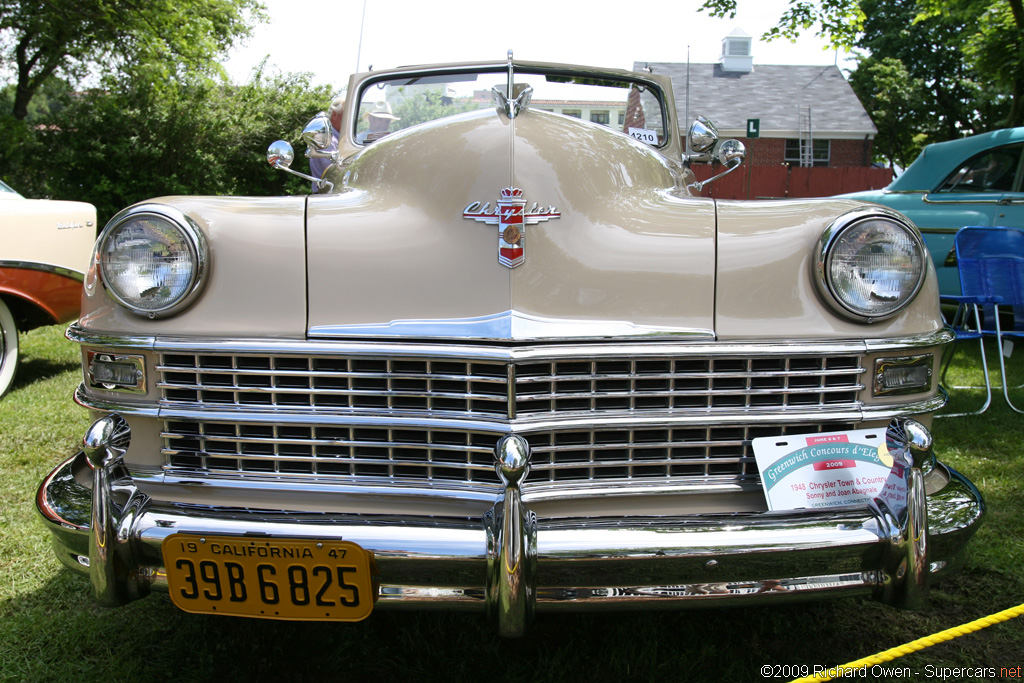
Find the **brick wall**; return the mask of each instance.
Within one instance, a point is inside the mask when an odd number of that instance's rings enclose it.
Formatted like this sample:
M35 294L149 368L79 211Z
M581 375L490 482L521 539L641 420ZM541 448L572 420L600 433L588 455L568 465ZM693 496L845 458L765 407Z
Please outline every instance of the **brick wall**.
M747 146L747 159L746 163L757 166L766 165L777 165L783 163L785 148L785 140L780 138L760 138L754 139L746 138L741 141Z
M831 140L829 167L862 166L870 166L873 140L847 140ZM785 151L785 139L779 138L759 138L755 139L745 138L741 141L747 146L747 159L745 163L755 166L765 166L778 165L784 163Z
M869 140L847 140L832 140L830 154L830 166L834 167L851 166L869 166L871 162L872 145L873 141Z

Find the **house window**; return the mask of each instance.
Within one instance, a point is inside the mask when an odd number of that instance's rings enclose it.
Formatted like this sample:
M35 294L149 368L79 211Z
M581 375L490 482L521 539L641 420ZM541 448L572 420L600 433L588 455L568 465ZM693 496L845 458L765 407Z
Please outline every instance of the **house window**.
M625 111L619 111L618 116L618 124L619 126L623 126L625 122Z
M812 166L829 166L830 158L830 140L825 140L813 139L812 158ZM786 139L784 162L798 165L801 163L800 150L800 141L797 139Z
M581 110L573 110L563 109L561 113L566 116L577 118L581 118Z
M590 118L591 122L606 125L610 124L610 117L608 111L592 111L590 114Z

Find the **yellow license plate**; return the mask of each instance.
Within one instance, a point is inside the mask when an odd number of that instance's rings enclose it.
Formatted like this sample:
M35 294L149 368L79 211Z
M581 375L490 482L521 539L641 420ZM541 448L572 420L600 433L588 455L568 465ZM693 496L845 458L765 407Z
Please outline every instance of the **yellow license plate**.
M352 542L226 536L175 534L163 540L162 548L170 594L175 605L188 612L289 620L324 620L357 621L366 618L372 610L375 596L371 568L371 554Z

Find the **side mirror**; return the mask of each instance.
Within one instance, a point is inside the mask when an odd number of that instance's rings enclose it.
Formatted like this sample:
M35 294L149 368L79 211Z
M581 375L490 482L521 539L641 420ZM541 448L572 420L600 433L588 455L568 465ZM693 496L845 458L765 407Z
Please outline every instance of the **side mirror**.
M745 159L746 152L745 146L741 141L734 139L730 139L723 142L719 147L717 154L718 161L724 166L731 169L741 164Z
M711 150L717 142L719 138L719 134L716 127L713 122L703 116L698 116L689 129L688 136L689 147L698 155L703 156Z
M320 112L306 124L301 134L301 139L310 147L317 150L323 150L330 145L332 138L332 129L329 118L326 113Z
M277 140L270 145L267 152L267 160L270 165L278 168L289 169L294 159L294 151L291 145L287 141L281 140Z
M722 142L719 146L717 152L717 159L727 169L722 172L704 181L699 181L686 186L699 193L705 186L731 172L740 166L744 160L746 152L744 144L738 140L730 139Z
M304 179L315 183L319 188L326 187L330 190L333 189L333 183L323 179L316 178L312 176L298 172L290 168L290 166L294 159L294 151L291 145L287 141L281 140L277 140L268 147L267 158L268 163L273 167Z

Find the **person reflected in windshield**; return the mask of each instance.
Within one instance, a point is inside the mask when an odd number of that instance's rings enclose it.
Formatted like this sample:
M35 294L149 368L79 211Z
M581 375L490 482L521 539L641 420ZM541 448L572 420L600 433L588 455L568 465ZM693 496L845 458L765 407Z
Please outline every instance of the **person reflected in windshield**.
M401 119L393 115L390 103L383 101L378 101L373 103L369 111L366 115L368 118L368 130L357 134L356 138L358 143L367 143L375 141L388 134L390 126L393 121L398 121Z

